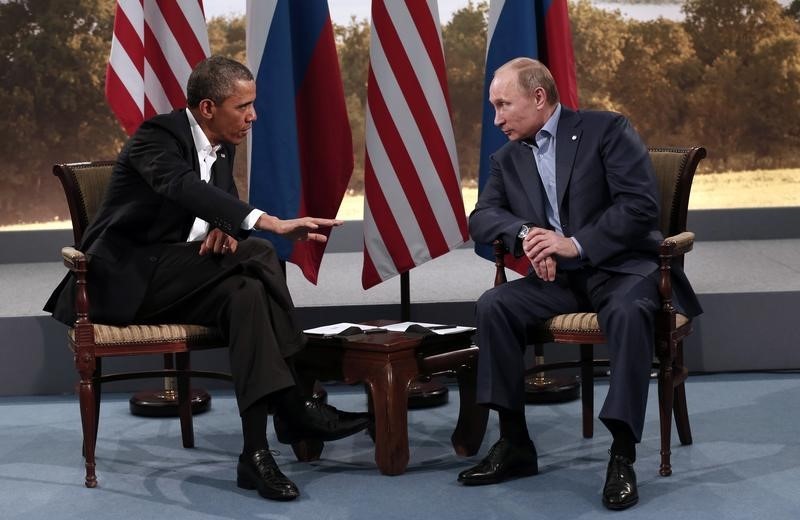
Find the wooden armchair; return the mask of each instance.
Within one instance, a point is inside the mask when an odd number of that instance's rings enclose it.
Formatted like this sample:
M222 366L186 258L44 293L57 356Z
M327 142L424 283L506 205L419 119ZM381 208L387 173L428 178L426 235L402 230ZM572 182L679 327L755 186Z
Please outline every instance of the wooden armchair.
M91 488L97 485L95 470L95 453L102 383L120 380L153 377L175 377L177 381L176 389L183 445L187 448L194 446L190 392L190 375L230 380L230 374L190 371L189 351L227 346L218 331L195 325L171 324L116 326L93 323L88 315L89 301L86 276L92 264L78 248L84 232L100 207L112 172L113 162L103 161L55 165L53 172L61 182L68 202L76 247L63 247L62 254L64 263L77 279L76 304L77 322L68 330L68 344L74 355L75 364L79 375L79 396L83 435L83 452L86 468L85 485ZM101 362L104 357L164 354L165 370L117 373L101 375Z
M684 446L692 443L684 386L688 371L683 362L683 339L692 332L692 320L676 312L673 306L670 272L672 265L683 266L684 255L693 249L694 234L686 230L689 197L693 176L699 162L707 155L704 147L686 148L649 148L661 195L661 230L665 238L659 248L661 279L659 287L661 306L656 318L655 356L658 361L658 393L660 420L661 454L660 475L667 476L671 474L671 417L673 412L680 441ZM556 315L535 331L531 341L540 352L544 343L580 344L580 360L557 363L542 363L542 358L537 358L537 363L526 372L532 376L539 377L549 370L573 367L580 367L581 381L583 436L588 438L593 436L594 366L608 366L608 360L594 359L593 345L607 343L594 312ZM496 270L495 284L506 282L504 257L507 251L502 241L494 242Z

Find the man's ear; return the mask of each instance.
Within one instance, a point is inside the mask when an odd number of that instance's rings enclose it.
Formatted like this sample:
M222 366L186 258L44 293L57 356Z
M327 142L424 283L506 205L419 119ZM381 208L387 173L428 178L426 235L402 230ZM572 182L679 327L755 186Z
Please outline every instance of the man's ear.
M545 89L541 87L536 87L534 90L534 97L537 108L541 108L547 104L547 95Z
M213 117L214 112L215 108L215 104L212 100L208 99L204 99L200 101L198 107L198 111L200 115L203 119L209 119Z

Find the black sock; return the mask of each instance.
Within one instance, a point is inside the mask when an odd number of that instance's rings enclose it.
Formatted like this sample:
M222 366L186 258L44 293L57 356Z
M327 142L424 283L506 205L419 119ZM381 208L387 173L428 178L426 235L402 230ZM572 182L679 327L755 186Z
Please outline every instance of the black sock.
M516 411L502 408L498 410L499 415L500 429L501 437L505 438L514 445L523 446L531 442L527 425L524 411Z
M270 394L270 400L275 406L275 412L281 415L281 417L293 417L304 413L305 400L297 385L294 385Z
M242 428L243 436L243 454L248 455L260 450L268 448L266 433L269 408L269 403L266 396L254 403L241 413Z
M636 458L636 440L630 428L625 422L617 420L604 420L605 424L610 431L613 437L612 445L610 450L612 455L620 455L630 459L631 462L634 462Z

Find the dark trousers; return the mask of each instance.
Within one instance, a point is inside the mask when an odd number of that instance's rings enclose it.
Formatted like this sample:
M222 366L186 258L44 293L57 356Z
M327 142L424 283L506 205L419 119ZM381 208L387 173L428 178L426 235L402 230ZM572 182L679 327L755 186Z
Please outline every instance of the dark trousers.
M608 394L600 413L601 420L613 419L622 421L629 425L637 441L641 440L654 348L654 313L658 308L657 271L648 277L607 272L591 268L560 272L554 282L546 282L533 275L497 286L483 294L477 303L477 342L480 350L478 368L478 403L519 411L524 408L524 353L527 342L526 330L557 314L588 311L597 312L601 328L607 336L611 374Z
M171 322L204 325L218 328L228 342L231 370L240 413L256 401L272 392L295 385L295 381L286 359L303 348L303 334L295 324L293 307L284 276L275 251L270 242L256 238L250 238L239 243L236 254L199 256L199 242L177 244L167 247L161 257L136 318L137 322Z

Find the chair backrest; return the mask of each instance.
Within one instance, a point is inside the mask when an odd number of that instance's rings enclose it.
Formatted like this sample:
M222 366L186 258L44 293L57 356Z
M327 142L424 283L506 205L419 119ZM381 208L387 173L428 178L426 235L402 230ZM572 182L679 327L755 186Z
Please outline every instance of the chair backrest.
M692 182L698 164L706 155L706 150L702 147L680 148L654 147L648 149L655 172L661 197L661 207L660 224L663 235L667 237L686 231L689 199Z
M95 161L65 164L58 164L53 167L53 172L60 180L64 190L70 212L73 229L73 233L76 247L80 244L84 232L96 214L103 200L113 169L114 161Z

